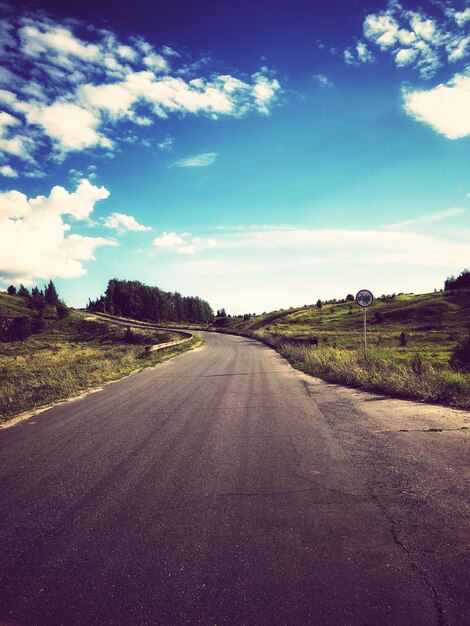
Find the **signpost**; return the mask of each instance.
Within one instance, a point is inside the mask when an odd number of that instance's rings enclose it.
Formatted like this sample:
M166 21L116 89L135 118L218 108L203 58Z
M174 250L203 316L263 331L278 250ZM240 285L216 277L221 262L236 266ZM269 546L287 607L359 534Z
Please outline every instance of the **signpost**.
M367 358L367 308L373 304L374 298L372 292L366 289L363 289L358 292L355 299L357 304L363 308L364 312L364 349L365 355Z

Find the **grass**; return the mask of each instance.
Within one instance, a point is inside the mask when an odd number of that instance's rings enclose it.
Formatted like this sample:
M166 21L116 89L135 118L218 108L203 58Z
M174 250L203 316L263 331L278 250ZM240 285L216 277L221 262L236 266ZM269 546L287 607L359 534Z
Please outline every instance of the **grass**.
M363 351L351 350L340 350L332 348L322 348L318 349L288 345L280 346L280 353L284 356L297 368L309 374L318 376L328 381L382 393L399 398L415 399L457 407L470 410L470 376L447 368L435 367L419 355L410 360L397 360L389 350L371 350L365 359Z
M132 343L124 343L125 328L114 326L105 322L92 320L73 312L71 316L63 320L50 320L45 331L22 342L0 343L0 374L2 381L0 388L0 422L4 422L20 413L77 395L83 391L120 378L142 368L151 367L165 360L202 344L202 338L197 336L182 344L151 352L146 357L144 346L178 340L180 336L170 331L132 329Z
M470 374L451 370L449 360L456 344L468 334L470 323L470 289L416 295L407 294L376 300L368 311L368 358L364 359L363 342L363 311L353 302L329 303L320 309L313 305L270 313L247 320L229 317L229 326L222 330L256 338L275 348L297 368L329 381L387 394L391 396L415 399L470 409ZM319 340L318 349L308 345L313 336ZM400 334L405 333L406 345L400 345Z

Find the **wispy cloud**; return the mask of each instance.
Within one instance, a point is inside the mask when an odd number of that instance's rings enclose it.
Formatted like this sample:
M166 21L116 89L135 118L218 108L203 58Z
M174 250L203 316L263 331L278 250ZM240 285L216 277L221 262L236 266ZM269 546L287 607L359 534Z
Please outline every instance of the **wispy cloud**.
M355 264L364 263L421 266L441 266L446 267L467 262L470 254L470 244L449 240L445 237L413 231L410 227L434 223L461 213L461 209L450 209L437 214L373 230L317 229L271 226L217 230L214 237L197 237L187 233L164 233L154 241L154 245L169 252L176 252L180 254L202 254L202 259L187 266L191 271L219 273L218 259L225 260L228 253L245 262L254 262L259 271L272 271L274 261L284 267L298 267L322 264Z
M174 142L174 137L167 135L163 140L157 143L158 148L163 151L169 151L172 149Z
M320 74L313 74L313 79L317 81L322 87L332 87L334 83L327 76L323 74L319 73Z
M455 207L440 212L425 216L423 216L400 222L388 225L389 230L408 228L419 225L433 224L465 213L465 208Z
M212 165L215 161L219 154L215 152L211 152L209 153L204 153L187 158L181 159L172 164L172 167L188 168L197 167L206 167Z
M205 238L194 236L190 233L163 232L163 233L154 239L153 244L155 247L168 250L185 255L192 255L205 249L213 248L218 244L214 238Z

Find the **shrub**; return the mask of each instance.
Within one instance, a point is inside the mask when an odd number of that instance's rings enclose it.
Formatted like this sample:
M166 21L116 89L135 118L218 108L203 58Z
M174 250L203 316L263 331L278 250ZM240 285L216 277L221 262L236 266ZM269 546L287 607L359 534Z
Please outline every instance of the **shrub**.
M70 315L70 311L68 307L62 302L59 301L56 305L56 309L57 313L59 319L63 319L69 316Z
M29 337L32 333L31 322L29 317L23 316L21 317L15 318L13 325L13 334L13 341L24 340Z
M46 325L44 320L41 318L33 318L31 321L31 329L33 334L37 334L43 331Z
M124 341L127 343L133 343L134 337L134 335L130 327L127 327L125 332L124 335Z
M470 332L463 340L456 345L454 349L451 357L449 361L452 368L456 370L470 371Z
M10 285L7 290L8 295L15 295L17 292L16 288L12 285Z
M399 344L401 347L405 347L407 344L407 338L405 333L403 332L402 331L399 337Z

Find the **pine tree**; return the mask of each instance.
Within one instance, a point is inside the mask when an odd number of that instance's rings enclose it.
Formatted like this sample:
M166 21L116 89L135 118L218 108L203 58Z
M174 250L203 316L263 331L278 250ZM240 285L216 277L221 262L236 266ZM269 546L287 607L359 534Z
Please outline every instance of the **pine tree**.
M16 295L17 291L16 288L12 285L10 285L7 290L8 295Z
M46 306L46 303L43 292L38 289L37 287L33 287L31 291L31 298L29 303L29 307L39 312L41 316Z
M59 302L59 298L55 287L51 279L46 287L45 285L44 294L44 296L45 300L48 305L55 305Z
M22 284L20 284L17 294L19 296L20 296L28 298L30 297L30 293L28 289Z

